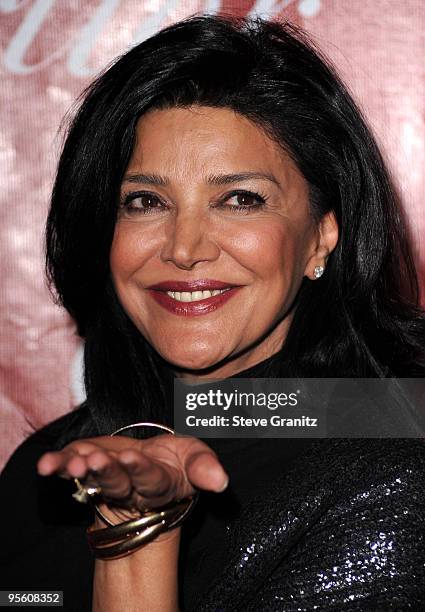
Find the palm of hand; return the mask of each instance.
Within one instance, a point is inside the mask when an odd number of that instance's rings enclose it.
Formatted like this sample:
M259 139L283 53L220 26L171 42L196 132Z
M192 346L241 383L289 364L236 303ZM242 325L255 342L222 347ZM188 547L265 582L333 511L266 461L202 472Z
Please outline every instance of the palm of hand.
M162 434L145 440L138 440L124 436L102 436L74 441L59 451L46 453L40 459L37 466L40 475L56 475L66 478L77 478L87 487L99 487L101 491L101 500L107 508L122 520L138 516L140 512L149 508L156 508L168 503L194 494L198 488L217 492L223 490L227 485L228 478L215 453L203 441L190 437L181 437L169 434Z

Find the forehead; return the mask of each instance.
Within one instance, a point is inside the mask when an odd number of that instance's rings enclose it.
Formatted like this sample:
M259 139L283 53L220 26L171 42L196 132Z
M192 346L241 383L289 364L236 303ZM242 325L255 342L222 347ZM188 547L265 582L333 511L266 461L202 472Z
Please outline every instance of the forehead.
M287 176L299 173L296 166L287 153L255 123L230 109L195 106L187 108L174 108L149 111L138 120L135 145L128 169L150 171L170 175L182 173L210 174L216 172L260 171L277 173Z

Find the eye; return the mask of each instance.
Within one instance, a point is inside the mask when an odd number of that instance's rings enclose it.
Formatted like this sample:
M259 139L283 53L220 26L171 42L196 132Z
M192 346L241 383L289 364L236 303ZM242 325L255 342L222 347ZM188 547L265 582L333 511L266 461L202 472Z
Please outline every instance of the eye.
M238 190L227 194L223 197L219 205L219 208L230 209L230 210L248 212L251 210L257 210L264 207L267 201L267 196L252 191Z
M124 209L127 213L131 214L135 213L140 214L151 214L163 210L164 205L161 199L156 195L150 192L134 192L125 196L120 203L120 208Z

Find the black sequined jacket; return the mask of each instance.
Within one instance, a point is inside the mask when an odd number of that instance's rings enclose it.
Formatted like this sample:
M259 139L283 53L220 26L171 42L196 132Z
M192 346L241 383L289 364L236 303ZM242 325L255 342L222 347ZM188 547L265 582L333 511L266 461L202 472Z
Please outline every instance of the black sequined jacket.
M247 505L236 522L228 527L227 561L215 583L198 603L197 611L276 611L286 612L322 610L374 612L392 610L425 611L425 443L420 440L387 439L318 440L281 480L262 497Z
M219 552L222 558L221 569L184 612L243 612L277 611L286 612L322 610L348 611L425 610L425 441L392 439L388 440L316 440L281 478L275 478L262 494L243 507L240 515L227 523L225 543ZM55 446L54 442L73 415L61 418L27 439L13 455L0 478L0 512L2 529L0 589L59 589L64 591L64 610L79 612L90 611L94 562L86 542L85 529L92 519L88 507L76 503L70 495L74 490L72 482L57 478L42 479L36 475L35 467L38 456Z

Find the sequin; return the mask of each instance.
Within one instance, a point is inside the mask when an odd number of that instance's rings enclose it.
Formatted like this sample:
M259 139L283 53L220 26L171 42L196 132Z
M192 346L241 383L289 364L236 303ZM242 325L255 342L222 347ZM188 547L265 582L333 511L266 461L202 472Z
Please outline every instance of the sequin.
M390 610L425 610L425 481L425 443L418 440L321 440L314 443L311 449L269 492L263 500L254 499L226 529L231 542L223 572L196 606L196 612L264 612L307 612L318 610L376 612Z

